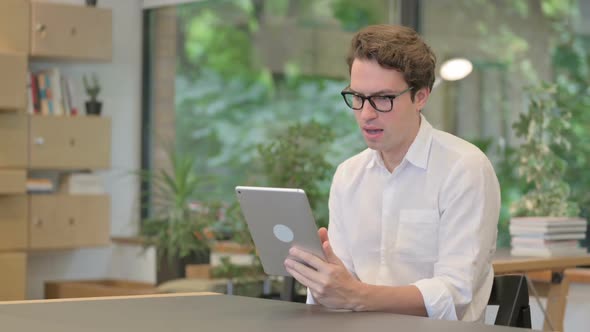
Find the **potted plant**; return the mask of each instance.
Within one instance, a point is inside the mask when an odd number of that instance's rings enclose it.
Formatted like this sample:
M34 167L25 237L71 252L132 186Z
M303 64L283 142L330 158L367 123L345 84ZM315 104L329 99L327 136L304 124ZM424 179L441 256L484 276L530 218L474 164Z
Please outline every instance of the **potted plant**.
M330 178L333 171L333 167L326 158L328 148L335 137L332 128L314 121L304 123L300 122L290 125L286 130L281 130L275 139L263 144L258 145L262 173L265 177L265 186L300 188L306 192L318 227L328 227L328 198ZM292 277L285 277L283 288L285 294L293 294L292 300L296 302L305 302L305 296L296 291L298 285ZM270 297L276 296L270 293ZM287 299L284 295L280 297Z
M147 245L155 245L158 255L159 282L171 279L185 277L185 264L209 264L210 246L215 239L215 235L212 230L212 226L218 219L218 210L214 205L199 198L208 182L208 178L194 173L194 158L190 156L181 156L173 152L169 152L170 165L169 169L140 172L142 179L148 183L151 188L149 196L151 203L150 216L143 220L141 231Z
M578 217L580 210L577 203L571 200L569 186L563 178L568 164L556 154L555 149L570 149L570 143L566 138L566 132L570 128L571 114L569 110L558 106L557 101L558 86L545 83L529 90L530 104L526 113L520 115L519 119L513 126L518 137L524 140L516 151L519 163L518 170L519 175L524 177L528 185L527 189L524 195L511 206L511 229L513 253L518 252L526 252L532 255L552 255L556 241L551 241L551 237L538 229L548 229L552 224L559 223L563 225L572 220L580 221ZM515 234L519 240L519 244L515 244ZM516 251L515 245L521 247ZM524 244L525 251L521 250Z
M281 130L275 139L271 140L267 143L258 145L258 152L260 156L261 173L265 175L265 185L279 187L301 188L306 192L317 223L319 227L327 227L328 221L328 199L329 185L333 171L333 166L326 160L327 151L334 138L334 134L331 128L314 121L304 123L296 123L290 126L285 130Z
M102 106L102 102L98 101L97 97L101 90L99 82L96 74L92 74L92 82L89 81L85 74L83 77L83 82L85 90L90 100L85 102L86 110L86 115L100 115Z

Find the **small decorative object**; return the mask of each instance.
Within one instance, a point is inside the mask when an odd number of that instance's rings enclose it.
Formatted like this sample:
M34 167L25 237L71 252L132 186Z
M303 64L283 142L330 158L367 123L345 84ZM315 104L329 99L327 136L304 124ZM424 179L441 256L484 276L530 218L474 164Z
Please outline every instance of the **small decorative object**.
M95 7L97 3L97 0L86 0L86 5L88 6Z
M92 83L91 85L88 79L84 74L83 79L84 87L88 96L90 97L90 100L86 101L85 105L86 107L86 115L100 115L102 106L102 102L98 101L97 97L101 89L96 75L94 73L92 76Z

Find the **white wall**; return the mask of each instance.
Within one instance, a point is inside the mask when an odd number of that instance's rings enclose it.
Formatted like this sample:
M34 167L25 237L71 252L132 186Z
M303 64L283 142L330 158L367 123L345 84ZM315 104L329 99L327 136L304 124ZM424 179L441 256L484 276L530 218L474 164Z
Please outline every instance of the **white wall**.
M140 167L141 133L141 70L142 48L142 0L98 0L98 7L113 8L113 57L111 62L102 64L75 62L58 62L54 63L37 61L30 63L33 69L56 66L78 86L74 93L73 98L81 111L85 98L81 80L82 74L96 72L103 88L99 97L103 102L103 113L112 119L112 169L99 172L104 181L107 192L111 195L111 233L116 236L132 236L137 234L138 226L138 207L139 185L137 179L130 173ZM43 252L31 254L28 262L28 298L43 298L43 282L47 280L86 279L116 277L151 282L155 282L155 259L153 250L143 251L138 247L113 245L109 247L65 251ZM35 0L41 2L76 4L83 5L85 0Z

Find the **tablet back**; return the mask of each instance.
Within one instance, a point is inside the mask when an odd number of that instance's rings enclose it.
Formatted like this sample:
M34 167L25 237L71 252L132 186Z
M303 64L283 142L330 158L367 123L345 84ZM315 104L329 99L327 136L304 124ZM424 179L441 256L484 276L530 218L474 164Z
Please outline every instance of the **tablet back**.
M236 192L241 208L266 274L271 275L290 276L284 266L284 261L288 256L289 249L294 245L324 259L324 256L316 226L308 200L304 191L300 189L237 186Z

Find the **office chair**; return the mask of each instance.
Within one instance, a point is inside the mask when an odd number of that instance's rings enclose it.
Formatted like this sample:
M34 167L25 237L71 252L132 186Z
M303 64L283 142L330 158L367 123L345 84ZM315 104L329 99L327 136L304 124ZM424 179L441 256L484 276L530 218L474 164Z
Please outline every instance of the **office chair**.
M499 325L526 328L531 328L531 316L529 302L528 286L526 276L522 275L503 275L494 277L492 289L488 303L490 305L498 305L499 307L495 321L495 325Z

